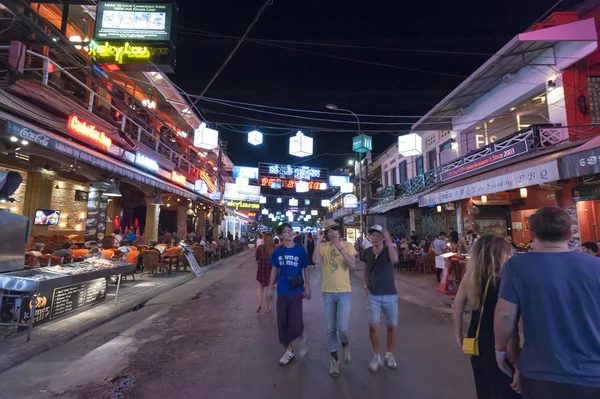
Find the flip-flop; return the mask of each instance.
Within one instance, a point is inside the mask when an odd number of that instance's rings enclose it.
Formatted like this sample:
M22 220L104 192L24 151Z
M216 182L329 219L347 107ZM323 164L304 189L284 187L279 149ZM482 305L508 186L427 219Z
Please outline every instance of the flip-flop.
M269 309L266 310L266 313L270 313L271 311L270 307Z
M261 309L261 306L258 306L256 310L256 313L260 313Z

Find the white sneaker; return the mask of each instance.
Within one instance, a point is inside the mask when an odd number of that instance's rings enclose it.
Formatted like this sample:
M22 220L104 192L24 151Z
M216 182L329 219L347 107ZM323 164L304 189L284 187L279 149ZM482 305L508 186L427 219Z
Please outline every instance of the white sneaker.
M294 357L294 353L289 351L286 351L286 352L281 359L280 358L279 364L283 366L288 364L292 361Z
M349 343L344 346L342 344L344 355L344 359L346 363L349 363L351 360L351 355L350 350Z
M298 349L298 354L300 358L304 357L308 354L309 350L307 334L306 335L306 330L304 330L301 336L295 341L297 345Z
M330 368L329 373L331 377L337 378L339 375L339 360L336 360L334 357L330 356Z
M376 354L370 362L369 365L369 369L373 372L375 372L379 370L383 365L383 361L380 354Z
M395 369L397 368L397 364L394 357L392 353L388 352L387 352L385 356L385 360L387 365L390 369Z

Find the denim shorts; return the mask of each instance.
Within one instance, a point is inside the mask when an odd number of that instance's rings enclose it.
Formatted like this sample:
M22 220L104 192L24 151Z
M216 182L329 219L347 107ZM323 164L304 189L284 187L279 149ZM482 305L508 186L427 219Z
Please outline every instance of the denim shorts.
M398 295L377 295L369 294L368 299L368 308L370 316L369 322L373 324L379 324L381 320L381 312L383 311L388 325L396 327L398 323Z

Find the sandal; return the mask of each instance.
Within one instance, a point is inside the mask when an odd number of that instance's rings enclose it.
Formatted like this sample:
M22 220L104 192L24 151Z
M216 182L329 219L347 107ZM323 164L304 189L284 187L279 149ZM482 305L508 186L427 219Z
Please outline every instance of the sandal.
M261 309L261 305L259 305L256 310L256 313L260 313Z
M270 313L271 311L271 310L269 307L267 310L266 308L266 313Z

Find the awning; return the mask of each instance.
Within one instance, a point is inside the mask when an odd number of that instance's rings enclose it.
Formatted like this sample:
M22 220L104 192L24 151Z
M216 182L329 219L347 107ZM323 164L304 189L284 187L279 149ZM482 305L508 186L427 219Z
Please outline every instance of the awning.
M572 150L566 155L562 157L558 160L561 178L564 179L583 176L600 173L600 137L597 137Z
M420 193L404 198L399 198L383 204L374 207L369 210L369 214L382 214L394 209L418 203L420 197L434 190L436 188L431 188Z
M572 151L569 149L518 162L484 173L457 181L437 189L431 193L419 197L419 206L423 207L460 200L468 198L531 186L560 180L558 164L558 158Z
M200 197L205 201L212 202L196 193L164 181L159 178L139 170L123 162L114 159L106 155L50 132L42 128L29 123L0 110L0 118L7 120L7 129L11 133L38 145L110 172L154 187L158 189L190 199L196 199Z
M543 56L543 65L553 65L556 70L563 70L591 53L597 49L597 36L594 18L584 20L520 34L516 36L497 52L455 89L412 126L412 130L439 130L452 129L452 117L457 115L461 109L465 109L503 82L509 76L532 64L539 63L538 57ZM551 55L545 56L547 51L552 51Z

